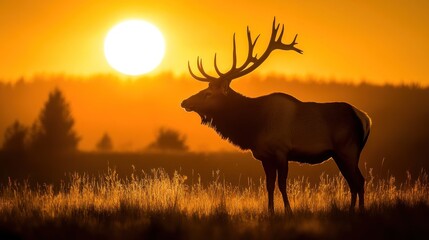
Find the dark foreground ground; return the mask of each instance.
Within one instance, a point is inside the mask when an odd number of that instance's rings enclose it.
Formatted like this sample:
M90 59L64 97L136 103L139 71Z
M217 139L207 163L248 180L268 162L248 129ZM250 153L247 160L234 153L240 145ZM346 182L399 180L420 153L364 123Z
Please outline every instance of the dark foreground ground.
M14 218L13 214L0 216L0 239L428 239L429 233L429 206L423 203L411 206L398 202L392 206L371 207L364 213L356 213L352 214L334 207L330 211L314 213L308 212L296 212L293 218L286 217L279 213L273 216L255 216L245 213L239 216L229 216L224 212L220 210L209 216L191 216L173 210L161 212L140 212L136 209L124 207L112 212L83 211L75 210L71 217L64 217L60 216L50 219L43 218L43 213L33 212L26 213L28 217Z

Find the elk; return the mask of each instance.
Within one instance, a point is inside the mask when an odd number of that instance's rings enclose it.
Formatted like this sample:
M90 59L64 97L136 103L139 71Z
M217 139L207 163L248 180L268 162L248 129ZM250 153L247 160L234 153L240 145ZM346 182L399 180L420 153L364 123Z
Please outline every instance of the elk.
M216 53L214 57L214 69L217 75L210 75L204 69L202 59L197 56L197 65L200 75L196 75L192 70L188 61L188 69L193 78L200 81L207 82L209 87L183 101L180 106L188 112L195 111L201 118L201 123L212 128L223 138L244 150L250 150L255 158L261 161L266 177L266 187L268 194L268 212L272 214L274 210L273 196L276 179L278 175L278 187L282 195L286 215L292 213L286 190L286 181L288 173L288 162L293 161L301 163L318 164L332 158L349 185L351 196L350 211L354 211L357 199L359 195L359 209L364 211L364 179L358 166L359 159L370 132L371 120L366 113L347 103L341 102L320 103L312 102L303 102L290 95L282 93L275 93L254 98L247 97L230 88L231 81L252 72L267 59L271 52L277 49L296 52L301 54L304 52L296 47L297 34L290 44L283 44L282 39L284 31L284 24L278 34L280 27L274 18L270 40L264 53L259 56L253 52L259 35L253 40L248 26L247 29L248 50L247 57L241 66L237 66L237 59L235 33L233 37L232 67L227 72L222 72L217 65Z

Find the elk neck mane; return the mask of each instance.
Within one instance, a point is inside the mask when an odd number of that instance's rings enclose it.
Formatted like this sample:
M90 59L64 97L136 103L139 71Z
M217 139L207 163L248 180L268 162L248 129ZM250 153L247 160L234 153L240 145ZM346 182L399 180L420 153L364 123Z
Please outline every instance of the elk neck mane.
M217 111L212 112L208 120L201 123L213 128L223 139L225 139L244 150L249 149L255 144L262 131L264 131L264 127L269 126L267 115L266 99L273 95L280 94L276 93L255 98L247 97L230 89L229 89L226 97L226 103ZM281 94L284 95L289 97L289 95Z

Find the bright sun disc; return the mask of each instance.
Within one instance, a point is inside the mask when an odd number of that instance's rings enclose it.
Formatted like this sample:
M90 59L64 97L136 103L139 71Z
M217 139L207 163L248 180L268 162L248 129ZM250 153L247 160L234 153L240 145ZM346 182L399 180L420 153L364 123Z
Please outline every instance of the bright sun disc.
M120 23L113 27L108 33L105 39L104 46L104 51L107 61L112 68L124 74L136 76L150 72L160 64L163 58L165 51L165 43L162 34L157 27L143 20L128 20Z

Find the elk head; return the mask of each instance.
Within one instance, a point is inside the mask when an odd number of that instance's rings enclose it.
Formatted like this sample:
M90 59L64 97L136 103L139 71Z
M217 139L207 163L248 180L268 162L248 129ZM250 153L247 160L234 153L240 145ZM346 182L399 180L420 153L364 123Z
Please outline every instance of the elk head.
M297 36L296 34L291 44L286 44L282 43L282 39L284 31L284 26L283 24L279 35L278 32L280 28L280 24L276 24L276 19L274 18L272 26L272 31L269 43L264 53L259 58L253 51L259 37L259 34L253 41L252 39L249 27L247 27L248 52L246 60L241 66L237 66L237 59L235 33L233 36L233 44L232 67L227 72L223 72L217 67L216 53L214 57L214 69L218 75L216 76L209 75L204 69L202 59L197 56L197 67L201 75L199 76L193 73L193 72L188 61L188 69L193 78L197 80L209 83L209 87L203 90L183 101L181 105L186 111L194 111L198 113L202 119L202 123L206 123L212 120L214 115L221 112L227 106L231 104L232 98L236 97L237 93L230 88L231 81L247 74L254 70L266 60L272 51L276 49L285 50L292 50L302 54L303 51L295 47Z

